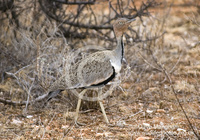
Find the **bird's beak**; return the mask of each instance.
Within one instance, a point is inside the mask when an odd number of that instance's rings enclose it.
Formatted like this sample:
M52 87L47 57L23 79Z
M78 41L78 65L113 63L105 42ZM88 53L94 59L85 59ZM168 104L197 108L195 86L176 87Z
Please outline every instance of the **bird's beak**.
M131 23L131 22L136 20L134 17L133 19L129 19L127 22L127 23Z

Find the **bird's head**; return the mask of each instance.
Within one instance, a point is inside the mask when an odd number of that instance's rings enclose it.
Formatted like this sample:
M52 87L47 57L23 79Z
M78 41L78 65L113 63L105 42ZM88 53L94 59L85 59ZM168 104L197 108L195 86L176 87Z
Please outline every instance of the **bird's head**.
M119 36L121 37L123 34L128 28L132 21L135 21L135 18L131 19L125 18L118 18L113 25L113 27L116 37L120 37Z

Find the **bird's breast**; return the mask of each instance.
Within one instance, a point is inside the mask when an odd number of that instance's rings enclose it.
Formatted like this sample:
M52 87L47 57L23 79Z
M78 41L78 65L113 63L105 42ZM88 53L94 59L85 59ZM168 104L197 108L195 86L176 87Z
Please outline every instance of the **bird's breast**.
M114 68L116 73L119 73L121 69L121 61L114 61L110 60L111 64Z

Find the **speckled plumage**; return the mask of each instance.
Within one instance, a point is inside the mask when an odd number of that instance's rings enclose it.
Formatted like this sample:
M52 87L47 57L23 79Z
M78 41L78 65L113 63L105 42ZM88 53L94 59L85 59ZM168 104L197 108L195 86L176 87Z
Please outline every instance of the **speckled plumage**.
M64 89L89 88L98 87L106 84L110 81L114 79L115 75L119 73L121 69L121 65L124 51L122 37L123 34L127 29L130 24L134 19L118 18L120 19L117 19L113 26L114 30L117 40L117 47L110 51L109 50L101 51L94 53L90 54L90 55L80 60L74 64L69 66L69 68L63 76L58 79L49 89L49 93L56 94L60 93L58 92L51 92L54 91L59 91ZM77 106L75 118L75 122L77 121L78 115L79 110L81 102L81 97L86 91L87 90L83 90L80 94ZM103 105L101 101L99 101L104 117L107 123L109 123L107 118L105 112Z
M55 82L49 89L49 91L53 91L59 89L65 89L84 88L88 88L98 86L102 86L98 84L100 83L104 84L103 82L111 77L114 73L115 72L111 63L110 59L111 58L107 56L107 54L108 53L111 53L111 51L106 51L106 54L105 51L103 51L99 51L101 52L98 52L91 54L85 58L80 60L76 63L73 66L72 64L66 74L56 81Z

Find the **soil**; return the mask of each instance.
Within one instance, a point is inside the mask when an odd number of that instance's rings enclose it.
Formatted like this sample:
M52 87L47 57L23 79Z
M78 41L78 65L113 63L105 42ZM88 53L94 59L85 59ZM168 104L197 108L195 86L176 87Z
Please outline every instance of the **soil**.
M163 45L152 48L156 56L169 73L172 81L172 85L168 81L163 73L155 70L144 61L137 52L137 47L133 47L126 42L125 54L130 68L130 73L127 78L121 82L120 87L117 87L110 96L104 99L103 102L107 116L111 125L106 124L99 106L96 102L82 102L78 121L86 124L83 126L77 126L74 122L74 117L76 105L78 98L72 97L75 101L71 102L67 91L62 92L57 98L53 99L44 107L40 107L36 105L32 105L25 111L26 106L16 106L0 103L0 139L62 139L66 140L81 139L119 139L123 140L134 139L140 140L147 139L199 139L195 136L194 131L199 135L200 131L200 42L200 13L192 0L191 5L185 5L185 3L179 0L171 8L167 7L164 13L163 10L166 7L161 6L152 10L153 16L157 16L157 18L162 18L166 15L164 28L165 32L164 38L155 43ZM12 84L12 78L7 78L0 86L0 96L8 99L10 95L4 97L4 92L12 91L14 95L18 88ZM188 117L194 130L193 131L176 98L171 86L173 87L180 103ZM146 26L153 22L151 18L143 18L147 22ZM131 27L138 29L140 21L139 20ZM157 66L152 59L145 59L155 66ZM125 66L121 73L124 77L126 71ZM141 45L136 43L135 46ZM144 55L145 58L149 57ZM150 28L154 28L152 25Z

